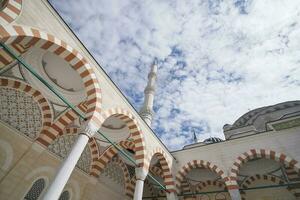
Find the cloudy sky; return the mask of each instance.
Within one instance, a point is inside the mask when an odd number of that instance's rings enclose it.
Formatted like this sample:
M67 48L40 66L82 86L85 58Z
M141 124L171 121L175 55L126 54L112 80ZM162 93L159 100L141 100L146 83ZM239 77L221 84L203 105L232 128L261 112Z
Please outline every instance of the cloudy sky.
M194 130L200 140L213 136L224 138L222 128L224 124L231 124L240 116L251 109L280 102L299 99L300 91L300 0L196 0L192 1L176 0L65 0L49 0L52 4L95 57L104 69L138 110L143 102L143 90L145 86L150 65L155 57L159 60L159 67L155 106L155 120L153 124L153 129L170 150L176 150L192 142Z

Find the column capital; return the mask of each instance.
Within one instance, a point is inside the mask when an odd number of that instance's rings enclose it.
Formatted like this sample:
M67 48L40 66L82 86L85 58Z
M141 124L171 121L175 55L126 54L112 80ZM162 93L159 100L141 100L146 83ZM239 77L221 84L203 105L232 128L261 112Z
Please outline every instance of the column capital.
M84 121L80 128L81 128L80 133L83 134L87 135L89 138L93 137L96 132L97 132L99 128L98 127L94 122L90 121Z
M135 168L135 172L136 178L137 180L141 180L144 181L147 176L148 173L149 172L142 167L138 167L140 168Z

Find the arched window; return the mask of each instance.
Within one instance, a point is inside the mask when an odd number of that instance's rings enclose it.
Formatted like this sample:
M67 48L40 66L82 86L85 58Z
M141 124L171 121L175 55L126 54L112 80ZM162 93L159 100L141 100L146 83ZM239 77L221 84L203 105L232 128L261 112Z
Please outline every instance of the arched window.
M69 191L65 191L60 195L59 200L69 200L70 198L70 196Z
M24 196L24 200L37 200L41 194L43 190L45 187L45 180L43 178L39 178L41 179L36 180L33 184L29 191L27 193L25 197Z

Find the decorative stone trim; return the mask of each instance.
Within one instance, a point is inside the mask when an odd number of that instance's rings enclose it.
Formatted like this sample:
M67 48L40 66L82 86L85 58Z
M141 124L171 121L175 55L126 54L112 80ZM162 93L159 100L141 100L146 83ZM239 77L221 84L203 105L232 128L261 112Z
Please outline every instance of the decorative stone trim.
M5 87L14 89L25 93L30 96L32 96L35 101L37 102L42 113L42 126L43 124L41 131L42 132L50 128L52 120L52 114L49 103L48 102L38 90L36 90L29 85L24 82L19 80L15 80L7 78L0 78L0 87Z
M149 171L150 169L150 172L159 177L162 177L163 179L163 170L161 168L154 166L150 166Z
M269 181L267 182L272 182L277 185L280 185L285 183L284 180L281 179L275 176L269 175L263 175L257 174L252 176L251 176L247 178L244 182L241 187L244 189L245 189L249 187L257 181L262 180ZM242 200L246 200L247 198L246 191L240 191L241 196ZM293 189L285 188L289 191L291 191L297 198L296 194L297 195L296 191L291 190Z
M71 109L68 109L59 116L50 127L42 132L37 140L39 143L47 147L51 143L55 140L58 136L63 134L63 130L76 119L78 119L78 115ZM80 110L84 113L85 113L87 108L86 109L85 103L81 103L76 107Z
M81 77L85 87L87 98L86 102L87 108L86 118L94 123L100 127L103 121L100 114L101 110L101 90L97 79L91 66L88 62L80 53L65 42L57 38L52 35L33 28L22 26L13 25L11 26L0 26L0 42L4 43L14 50L20 54L25 52L34 46L48 51L53 53L60 57L69 63L73 68ZM0 52L0 68L12 62L13 59L2 49Z
M118 151L115 147L111 145L111 146L106 149L99 157L99 159L95 160L95 161L92 167L91 174L92 175L96 177L98 177L100 174L115 155L117 155ZM134 143L130 141L121 141L119 144L122 148L129 149L134 151Z
M138 167L142 167L145 165L146 157L145 159L146 152L144 138L143 134L140 127L139 128L139 124L133 115L128 111L122 108L118 107L114 108L112 108L102 113L102 119L103 123L107 118L113 116L121 120L125 123L128 128L130 133L130 138L134 140L133 141L135 146L134 150L135 152L135 157L136 163L140 166Z
M89 173L90 172L93 165L93 162L98 159L99 151L97 143L95 139L96 138L90 138L88 142L88 144L90 156L91 161L90 162L90 166L88 171L85 172ZM54 140L64 135L78 135L80 132L80 128L76 127L71 127L73 128L67 128L62 131L61 134L57 135L52 142L56 141Z
M195 187L196 192L200 192L207 187L211 186L215 186L219 188L221 189L219 190L225 190L226 188L226 187L225 183L223 183L219 181L217 181L207 180L202 182L198 184L197 183L196 189Z
M166 158L168 158L167 157L164 151L159 147L158 147L154 149L153 149L151 153L149 153L147 161L147 166L150 166L151 159L155 156L157 157L162 168L162 177L164 180L165 185L168 192L176 192L175 185L172 173L171 172L171 168ZM149 170L149 167L146 169Z
M115 161L116 164L118 164L118 166L122 169L124 177L124 181L125 185L124 183L125 195L127 195L128 197L132 197L129 195L131 195L130 191L128 194L128 188L130 188L131 183L130 176L129 172L125 163L119 158L118 157Z
M223 170L221 170L218 166L206 161L200 160L193 160L184 165L178 172L176 176L176 187L178 191L177 192L179 193L181 188L182 182L188 173L190 171L194 168L204 168L208 169L213 172L214 172L220 176L225 183L226 177L224 174Z
M300 173L300 167L299 162L289 157L285 154L276 152L272 150L262 149L250 149L249 151L245 152L239 156L233 164L230 171L230 175L227 181L226 182L227 187L238 189L237 181L237 177L240 169L243 164L252 159L257 158L261 158L270 159L281 163L288 167L290 167L294 169L299 175Z
M7 1L3 3L5 3L4 7L0 12L0 23L1 25L5 25L10 23L12 22L20 15L22 7L22 0L7 0Z

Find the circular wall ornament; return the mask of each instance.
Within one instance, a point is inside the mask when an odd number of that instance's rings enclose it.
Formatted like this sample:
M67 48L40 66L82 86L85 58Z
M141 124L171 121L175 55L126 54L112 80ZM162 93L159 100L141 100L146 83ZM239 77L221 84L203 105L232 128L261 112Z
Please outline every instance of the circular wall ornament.
M40 75L57 91L70 102L76 105L86 100L86 95L84 85L82 79L76 71L66 61L52 53L48 51L33 47L30 51L26 52L24 58L26 62L35 68L36 72ZM65 104L51 91L30 73L25 69L23 68L21 69L26 80L32 85L42 91L44 95L54 103L61 105Z

